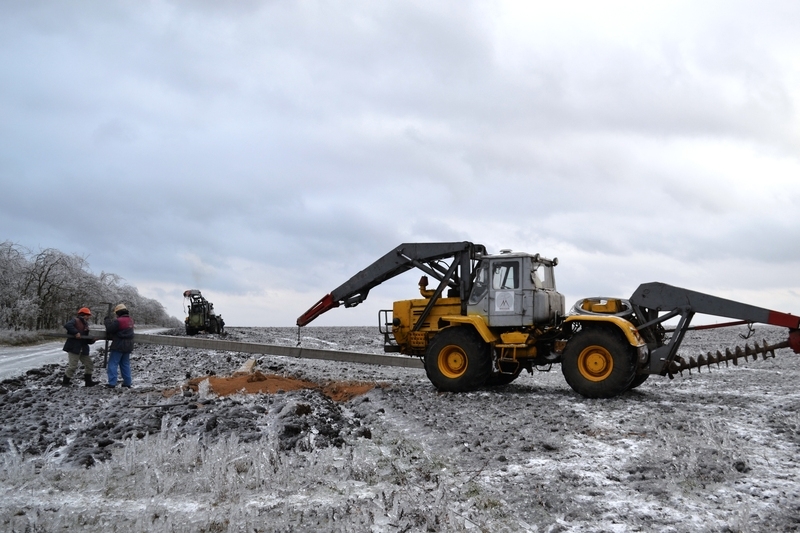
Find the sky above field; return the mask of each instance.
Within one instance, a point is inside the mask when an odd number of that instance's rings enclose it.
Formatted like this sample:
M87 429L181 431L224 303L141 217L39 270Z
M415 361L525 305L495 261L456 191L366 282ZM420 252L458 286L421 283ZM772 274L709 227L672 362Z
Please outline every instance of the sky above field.
M473 241L495 253L506 248L560 258L555 277L568 305L585 296L629 296L641 282L660 281L800 315L800 3L793 1L607 2L371 1L228 2L155 1L0 2L0 238L34 250L53 248L87 257L91 271L116 273L182 320L184 289L199 288L230 326L289 326L317 300L402 242ZM374 325L378 310L417 294L418 271L375 288L358 308L331 310L312 325Z

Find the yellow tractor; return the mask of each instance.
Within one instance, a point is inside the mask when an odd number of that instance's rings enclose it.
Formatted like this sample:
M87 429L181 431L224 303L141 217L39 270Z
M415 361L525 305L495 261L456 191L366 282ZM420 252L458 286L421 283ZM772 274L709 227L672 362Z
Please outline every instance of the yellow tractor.
M466 242L401 244L328 294L297 319L297 326L305 326L319 315L341 305L352 307L364 301L372 287L416 267L424 273L419 282L420 298L394 302L392 310L379 310L379 330L384 336L384 351L422 357L428 378L439 390L457 392L474 390L481 387L505 385L517 378L523 369L530 371L560 363L566 382L579 394L595 398L613 397L640 385L652 374L669 375L693 368L751 357L774 355L774 349L789 347L800 354L800 318L660 283L641 284L630 298L592 297L579 300L567 314L563 295L556 290L554 268L559 261L536 254L503 250L498 254L488 254L483 245ZM774 346L765 344L686 361L676 353L695 313L739 319L720 326L760 323L789 327L789 340ZM668 333L662 323L677 316L679 325ZM439 282L429 289L429 276Z

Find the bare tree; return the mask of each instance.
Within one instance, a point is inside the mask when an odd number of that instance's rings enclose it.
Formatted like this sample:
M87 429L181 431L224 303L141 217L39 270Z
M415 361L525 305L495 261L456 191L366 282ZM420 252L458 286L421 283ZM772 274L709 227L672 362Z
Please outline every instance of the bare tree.
M23 284L28 265L28 260L26 256L29 252L22 247L10 241L4 241L0 246L0 326L16 329L31 327L39 313L38 305L23 292Z
M88 295L85 290L85 285L82 278L89 274L84 271L86 264L85 258L75 255L70 256L55 249L50 248L41 251L35 255L29 265L26 278L23 287L23 294L33 298L37 301L40 308L40 313L37 319L36 329L51 329L59 326L65 318L74 313L77 308L87 304Z
M86 258L75 254L69 255L55 249L50 248L34 253L10 241L0 242L0 327L20 329L49 329L58 328L81 307L95 308L96 321L102 316L97 308L103 302L125 303L140 323L170 326L181 323L176 318L170 317L159 302L141 296L136 288L123 283L123 279L115 274L103 272L98 276L91 273Z

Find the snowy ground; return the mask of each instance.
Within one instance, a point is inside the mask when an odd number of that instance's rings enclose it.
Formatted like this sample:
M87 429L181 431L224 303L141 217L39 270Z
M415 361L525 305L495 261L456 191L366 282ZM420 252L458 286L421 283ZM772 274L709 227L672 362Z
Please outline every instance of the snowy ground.
M589 400L576 395L564 382L559 368L521 377L509 386L466 394L439 394L428 382L423 371L267 356L260 361L260 370L322 383L333 380L374 382L381 385L345 403L335 403L316 389L219 398L201 387L199 393L180 388L192 376L231 374L248 358L243 354L138 345L134 355L134 390L59 386L64 364L47 365L0 384L0 531L146 531L151 532L300 531L763 532L800 531L800 391L800 358L784 349L775 358L669 380L656 376L625 396L609 400ZM374 328L305 328L303 346L381 353L381 340ZM680 351L686 356L744 343L734 330L690 334ZM295 346L296 328L231 328L229 339ZM785 330L758 328L755 340L784 341ZM163 391L177 389L179 393L165 398Z

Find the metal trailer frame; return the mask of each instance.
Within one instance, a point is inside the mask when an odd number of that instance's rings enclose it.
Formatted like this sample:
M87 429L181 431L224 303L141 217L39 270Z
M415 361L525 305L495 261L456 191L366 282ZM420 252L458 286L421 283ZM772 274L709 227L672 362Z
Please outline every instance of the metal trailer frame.
M703 314L736 319L741 321L729 325L759 323L790 328L790 338L785 344L772 347L791 347L796 353L800 348L800 317L706 294L657 282L653 282L640 285L629 299L636 315L642 323L636 326L649 345L657 345L659 336L655 329L664 322L676 316L680 316L679 322L667 343L651 349L648 366L643 373L667 375L677 358L677 352L695 314ZM661 312L667 313L659 316Z

